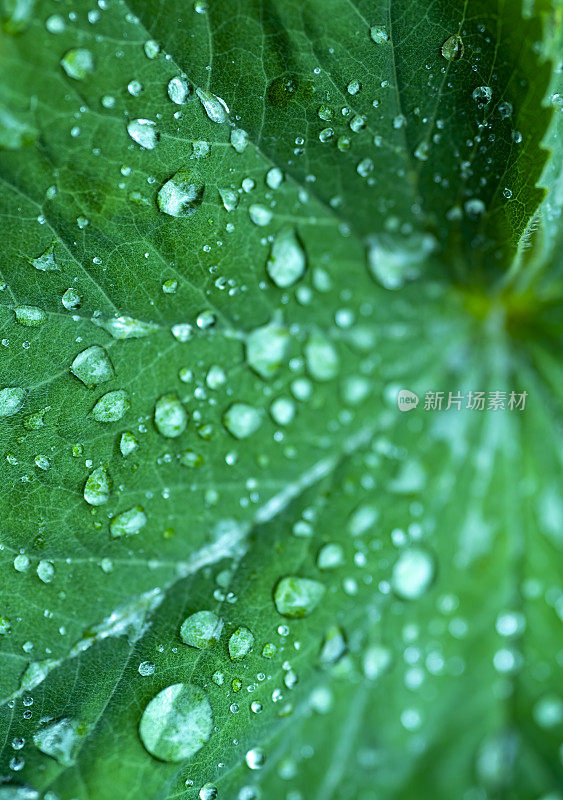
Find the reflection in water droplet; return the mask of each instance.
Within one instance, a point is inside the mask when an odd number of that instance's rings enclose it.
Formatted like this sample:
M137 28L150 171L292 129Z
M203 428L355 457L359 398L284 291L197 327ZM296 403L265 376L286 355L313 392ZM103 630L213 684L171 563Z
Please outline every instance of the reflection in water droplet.
M167 687L157 694L149 703L143 713L139 727L140 737L144 746L150 754L163 761L170 762L179 762L191 757L201 749L211 736L213 723L212 709L205 693L200 687L187 683L178 683Z

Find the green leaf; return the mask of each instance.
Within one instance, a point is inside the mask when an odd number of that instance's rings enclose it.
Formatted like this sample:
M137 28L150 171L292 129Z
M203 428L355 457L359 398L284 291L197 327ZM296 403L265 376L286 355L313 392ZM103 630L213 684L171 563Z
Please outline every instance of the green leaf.
M560 2L505 0L359 0L160 2L153 0L101 3L13 0L3 3L0 57L0 183L1 254L0 465L0 798L63 800L275 799L557 800L563 784L560 626L563 618L562 369L560 175Z

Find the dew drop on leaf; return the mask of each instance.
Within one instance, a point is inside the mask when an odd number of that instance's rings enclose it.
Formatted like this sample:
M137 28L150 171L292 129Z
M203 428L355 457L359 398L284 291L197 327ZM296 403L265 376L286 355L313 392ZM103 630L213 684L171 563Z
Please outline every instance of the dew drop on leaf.
M223 423L226 429L237 439L244 439L256 432L262 423L263 415L261 410L244 403L233 403L223 415Z
M333 344L321 334L316 332L309 337L305 346L305 357L309 373L315 380L322 381L327 381L336 377L339 370L339 360L337 352Z
M98 345L94 345L78 353L70 367L70 371L85 385L90 389L115 377L115 372L109 356L104 348Z
M184 406L175 394L167 394L162 396L156 401L154 415L154 419L157 430L163 436L167 438L175 438L181 435L186 428L188 420L188 415Z
M102 328L114 338L118 340L136 338L141 338L149 335L160 328L157 324L146 322L127 316L119 316L106 319L94 318L92 320L97 326Z
M185 619L180 629L180 635L184 643L192 647L200 649L206 649L212 647L219 641L223 627L223 621L212 611L204 610L194 613Z
M179 762L191 757L201 749L209 740L212 732L213 718L211 706L204 691L198 686L187 683L176 683L162 690L150 701L143 713L139 727L141 741L149 753L160 760L168 762Z
M230 136L230 142L232 146L236 152L241 153L245 151L249 143L249 139L248 134L245 130L238 128L232 128Z
M5 387L0 390L0 417L5 417L14 415L21 409L24 403L26 395L26 391L22 388L18 387Z
M83 495L86 502L93 506L98 506L106 503L109 499L111 493L112 483L110 474L105 466L101 466L92 471L85 483Z
M127 412L131 405L128 394L125 390L116 390L104 394L97 402L91 411L91 415L94 420L104 423L119 421Z
M127 132L132 139L144 149L151 150L157 146L159 139L159 135L156 128L156 123L152 120L141 118L137 118L128 123L127 128Z
M480 86L475 88L472 94L473 99L477 105L479 109L484 109L491 103L493 94L492 88L488 86Z
M94 61L92 53L88 50L84 48L76 48L68 51L61 60L61 65L65 73L71 78L78 81L84 80L95 71Z
M274 600L277 610L281 615L289 618L298 619L305 617L312 613L319 603L325 591L325 587L317 581L296 576L288 576L281 579L276 586L274 592Z
M266 757L265 753L262 748L257 747L247 751L245 756L245 760L248 767L252 770L257 770L261 769L264 765L266 761Z
M174 217L188 217L195 213L202 203L205 187L203 183L190 170L182 169L163 184L158 193L157 198L158 207L161 212Z
M451 36L442 44L441 51L442 56L448 61L453 61L460 60L464 54L464 45L462 37L458 34L456 34Z
M402 551L393 567L391 585L396 595L403 599L413 600L423 595L432 583L435 573L435 565L434 560L428 552L418 547L412 547Z
M306 258L304 250L296 234L293 230L288 229L279 233L274 240L266 267L268 273L272 281L280 288L286 288L296 283L304 274L306 267Z
M228 120L229 110L224 100L208 91L198 88L196 92L209 119L216 123L223 123Z
M370 39L377 44L383 44L389 41L389 35L384 27L377 25L373 25L370 29Z
M255 641L254 636L248 628L241 626L236 629L230 637L228 645L229 655L232 661L238 661L243 659L252 651Z
M43 324L47 318L47 314L42 309L32 306L21 305L23 306L17 306L14 310L16 321L20 324L27 327L37 327Z
M320 570L323 571L334 569L340 566L344 563L344 552L342 546L337 543L328 543L322 547L317 556L317 565Z
M265 379L271 379L283 364L289 342L289 331L276 317L272 322L253 331L246 337L246 358L249 365L259 376Z
M126 431L121 434L120 441L120 450L123 457L128 456L138 448L138 442L134 434L130 431Z
M38 564L36 572L38 576L43 583L51 583L55 575L55 570L53 564L49 561L45 560L41 560Z
M178 76L171 78L168 84L167 91L169 97L172 102L178 105L185 104L190 95L190 87L189 83L185 78Z
M55 248L55 244L53 241L42 254L31 261L32 265L39 271L61 271L61 267L57 262L54 254Z
M123 536L134 535L139 533L143 529L147 522L147 517L142 506L136 506L115 516L110 522L110 533L112 538L118 538Z
M56 760L60 764L65 767L74 764L75 755L80 743L81 738L87 734L90 727L68 718L64 718L55 722L40 727L33 737L34 743L40 751Z

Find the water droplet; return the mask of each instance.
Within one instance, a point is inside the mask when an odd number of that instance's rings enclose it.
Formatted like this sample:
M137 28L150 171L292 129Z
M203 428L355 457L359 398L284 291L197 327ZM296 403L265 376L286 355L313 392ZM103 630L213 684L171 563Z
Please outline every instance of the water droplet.
M30 565L30 561L29 557L23 554L18 554L14 559L13 563L14 569L18 572L23 572L27 571Z
M120 450L124 458L136 450L138 446L138 442L134 434L129 431L125 431L120 438Z
M85 80L89 75L93 73L95 68L94 61L92 54L89 50L82 48L76 48L68 51L63 57L60 62L63 69L68 76L76 80Z
M211 736L213 723L212 710L206 695L200 687L186 683L178 683L167 687L160 692L149 702L142 716L139 728L140 737L145 747L150 754L163 761L170 762L179 762L191 757L201 749Z
M106 467L100 466L94 470L89 476L85 484L84 491L84 498L86 502L93 506L98 506L106 503L109 499L111 493L112 483L111 477Z
M182 624L180 631L181 638L184 643L195 648L202 649L206 649L215 645L219 641L223 627L223 621L212 611L204 610L195 613L186 618Z
M165 394L156 401L154 415L155 424L160 434L165 437L170 438L175 438L181 435L187 427L188 417L186 410L181 402L175 394Z
M81 739L89 732L89 726L83 723L79 723L68 718L64 718L40 728L33 736L34 743L40 751L54 759L63 766L69 766L74 763L75 755Z
M273 167L267 172L266 179L266 183L268 187L274 190L278 188L282 183L284 178L283 173L278 167Z
M237 128L232 128L230 136L230 142L236 152L241 153L245 151L249 143L249 139L248 134L245 130Z
M475 88L472 94L473 99L477 105L481 109L485 109L490 103L492 99L493 93L492 88L488 86L480 86Z
M115 372L109 356L104 348L98 345L94 345L78 353L70 367L70 371L85 385L89 388L92 388L115 377Z
M273 282L280 288L286 288L296 283L304 274L306 267L306 259L304 250L294 230L286 230L279 233L274 240L266 267L268 273Z
M130 95L134 97L138 97L143 91L143 85L138 80L134 80L128 83L127 89Z
M219 188L218 190L224 207L227 212L232 212L237 208L239 201L239 195L237 191L233 189L227 188Z
M156 58L160 52L160 44L156 40L150 39L145 42L143 47L145 54L148 58L152 60Z
M255 330L246 337L246 358L249 365L258 375L265 379L271 378L279 369L284 361L289 341L289 330L282 325L278 318L268 324Z
M174 217L187 217L193 215L202 203L205 187L202 181L191 170L181 169L164 183L157 195L157 203L160 211Z
M23 305L15 308L14 311L17 323L27 327L36 327L41 325L47 320L47 314L41 309L36 307Z
M403 599L413 600L423 595L433 581L435 573L435 567L434 560L428 552L419 548L413 547L403 551L393 566L391 584L396 594Z
M155 672L156 667L154 663L150 661L142 661L138 667L138 671L141 676L146 677L153 675Z
M207 783L201 787L198 794L200 800L216 800L218 797L218 791L216 787L209 783Z
M82 300L81 296L72 288L68 288L62 296L62 304L66 310L76 310L81 306Z
M507 119L511 117L513 113L513 105L508 101L501 101L498 106L498 113L502 119Z
M248 628L241 626L234 631L229 640L228 649L229 647L229 655L232 661L239 661L243 659L252 651L255 641L254 636Z
M182 105L185 104L189 97L191 92L189 83L185 78L178 76L171 78L168 84L167 91L169 97L172 102L178 105Z
M396 290L402 287L407 280L413 280L418 277L420 266L429 254L434 250L436 243L433 237L429 235L419 236L415 235L407 241L383 234L379 236L371 236L368 242L368 266L375 279L385 288L391 290Z
M313 378L319 381L327 381L333 379L338 374L339 368L339 360L337 352L333 344L321 334L316 332L309 337L305 346L305 355L308 371Z
M17 387L6 387L0 390L0 417L5 417L14 415L21 409L24 403L26 395L26 391L24 389Z
M367 648L363 656L363 670L366 678L373 681L378 679L391 665L392 657L390 650L382 645L373 645Z
M247 766L252 770L257 770L261 769L264 765L266 760L266 756L262 748L257 747L250 750L246 752L245 758Z
M110 521L110 533L113 539L118 537L138 534L147 523L147 518L142 506L136 506L119 514Z
M462 37L458 34L456 34L449 37L443 44L441 48L441 55L449 62L459 60L463 57L465 48Z
M51 583L55 575L55 571L54 566L50 561L45 560L41 560L38 564L36 571L38 576L43 583Z
M209 119L216 123L223 123L228 120L229 110L225 102L219 97L205 90L199 88L196 89L196 93L200 100Z
M61 271L61 268L55 259L54 252L55 248L55 244L53 241L44 252L44 253L30 262L38 271Z
M223 423L225 427L235 438L240 439L247 438L257 431L262 423L263 415L261 410L244 403L233 403L227 410L223 416Z
M272 419L279 425L285 426L290 424L294 418L295 414L295 404L290 398L282 397L273 401L269 410Z
M91 411L91 415L94 420L105 423L118 421L127 413L131 405L128 394L125 390L116 390L104 394L97 402Z
M346 641L343 630L337 626L332 626L326 631L320 653L320 660L322 665L326 666L330 666L337 663L343 656L347 649Z
M278 612L286 617L297 619L307 616L316 608L323 596L325 589L319 581L293 576L289 576L281 579L275 587L274 600Z
M486 212L486 208L485 203L481 200L477 198L474 198L467 201L464 205L465 210L469 218L475 221L479 220Z
M415 150L414 154L417 159L421 161L427 161L429 157L430 147L428 142L424 141L419 144Z
M273 212L264 206L256 204L254 204L249 207L249 217L254 224L260 227L264 227L270 223L273 217Z
M328 543L321 548L317 557L317 565L319 569L323 571L337 568L344 563L344 551L341 545L337 543Z
M115 339L141 338L150 334L158 330L159 326L157 324L146 322L127 316L119 316L106 319L93 318L92 322L103 329Z
M377 44L383 44L389 41L389 35L384 27L376 25L370 27L370 38Z
M144 149L151 150L157 146L159 139L159 135L156 129L156 123L151 120L140 118L135 119L128 123L127 128L127 132L132 139Z

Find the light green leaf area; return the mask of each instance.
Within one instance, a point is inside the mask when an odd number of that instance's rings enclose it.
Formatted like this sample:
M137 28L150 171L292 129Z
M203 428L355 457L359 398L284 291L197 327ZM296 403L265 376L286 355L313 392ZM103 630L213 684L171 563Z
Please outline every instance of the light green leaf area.
M0 51L0 733L0 800L173 800L452 800L560 800L563 796L562 590L562 340L560 3L507 0L210 0L203 2L3 0ZM421 399L416 410L399 411L399 391L407 389ZM443 410L425 408L426 392L444 392ZM465 407L475 391L489 393L483 411ZM525 394L525 407L512 407L511 393Z

